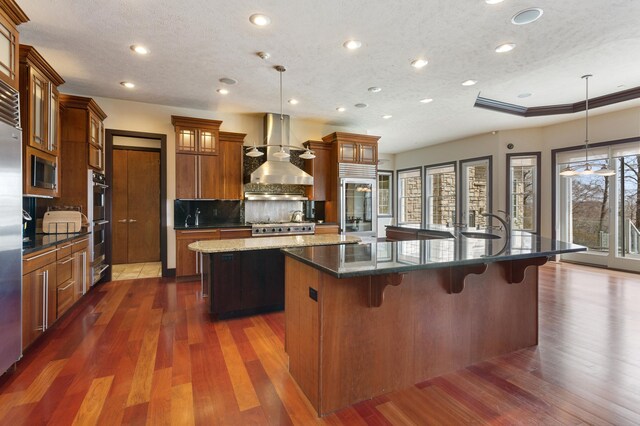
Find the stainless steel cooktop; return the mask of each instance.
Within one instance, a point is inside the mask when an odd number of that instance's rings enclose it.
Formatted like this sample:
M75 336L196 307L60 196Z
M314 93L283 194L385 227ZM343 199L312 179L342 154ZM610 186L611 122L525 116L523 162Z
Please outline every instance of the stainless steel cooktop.
M252 236L294 235L315 234L315 223L311 222L284 222L280 223L252 223Z

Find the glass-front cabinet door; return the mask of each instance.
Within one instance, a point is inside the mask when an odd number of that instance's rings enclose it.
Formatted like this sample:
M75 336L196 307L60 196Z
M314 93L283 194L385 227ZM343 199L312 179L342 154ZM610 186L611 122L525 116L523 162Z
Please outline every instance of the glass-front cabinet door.
M196 130L189 128L178 128L176 134L177 138L176 143L176 150L184 152L196 152Z
M198 151L202 154L213 154L217 153L216 133L211 130L202 129L198 131L200 136L198 138L199 142L198 147Z
M17 77L17 61L16 54L18 41L17 40L17 32L4 17L0 13L0 78L18 90Z
M48 125L49 123L49 149L54 155L57 153L59 146L59 104L58 91L53 87L51 87L50 95Z
M353 163L357 161L357 147L356 143L346 142L341 142L339 146L339 162L344 162Z
M376 154L377 152L377 148L375 144L359 144L359 163L366 164L377 164L377 158Z
M30 128L30 136L29 145L45 151L49 150L48 140L47 115L47 105L49 94L48 81L39 73L35 69L31 68L30 73L31 95L32 93L31 106L32 110Z

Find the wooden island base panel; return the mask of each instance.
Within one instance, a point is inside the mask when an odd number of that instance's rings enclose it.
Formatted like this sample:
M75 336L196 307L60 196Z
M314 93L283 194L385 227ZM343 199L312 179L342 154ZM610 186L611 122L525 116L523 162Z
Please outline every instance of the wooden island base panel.
M508 284L507 268L502 262L490 264L482 275L471 274L466 277L464 289L461 293L450 293L450 268L412 271L404 274L400 285L387 285L381 307L369 307L371 280L380 276L367 276L339 279L287 256L286 261L286 320L285 349L289 356L290 372L319 414L324 415L353 404L472 364L491 357L535 345L538 341L537 267L527 268L523 281L518 284Z

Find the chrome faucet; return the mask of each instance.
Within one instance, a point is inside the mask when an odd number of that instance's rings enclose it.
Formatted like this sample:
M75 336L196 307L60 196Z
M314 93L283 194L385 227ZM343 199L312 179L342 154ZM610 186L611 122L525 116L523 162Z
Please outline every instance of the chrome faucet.
M482 216L487 217L491 217L495 218L501 223L504 230L505 230L506 238L510 238L511 234L510 220L510 216L503 210L498 210L499 213L503 213L504 217L504 219L498 215L497 214L489 213L481 213Z
M191 216L192 215L188 214L185 219L184 226L186 229L188 226L188 220Z
M195 215L195 226L199 226L199 221L200 209L198 208L196 208Z

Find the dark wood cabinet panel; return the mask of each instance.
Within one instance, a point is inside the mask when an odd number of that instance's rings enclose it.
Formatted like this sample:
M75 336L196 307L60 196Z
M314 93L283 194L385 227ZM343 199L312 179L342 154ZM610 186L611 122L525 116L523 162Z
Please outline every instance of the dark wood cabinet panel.
M303 145L314 153L317 158L310 160L305 160L305 171L314 177L314 184L306 187L306 195L310 200L321 201L328 201L332 200L332 188L336 180L332 178L333 171L332 164L332 144L320 141L306 141Z
M198 156L191 154L180 154L176 154L176 199L192 199L197 198L197 183L196 178Z
M180 278L194 276L202 272L201 260L197 253L188 249L188 245L194 242L202 240L215 240L220 239L220 231L216 229L210 230L180 230L176 231L176 276Z
M218 253L211 255L212 259L209 284L211 288L211 313L223 317L269 310L280 309L284 308L284 256L278 248L273 250L262 250L227 253Z
M217 199L222 198L223 188L223 176L221 164L221 158L218 156L201 155L197 156L199 177L196 178L199 180L199 191L195 198L208 199Z
M240 133L224 132L220 132L220 157L222 161L222 193L220 199L239 200L243 198L244 185L243 184L243 144L246 134Z

